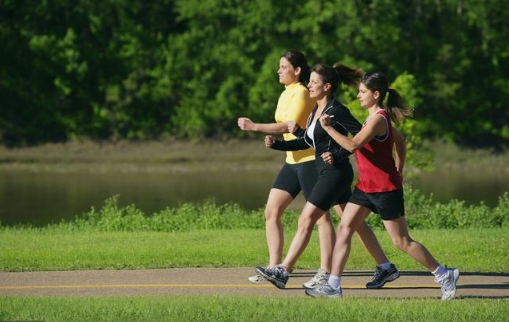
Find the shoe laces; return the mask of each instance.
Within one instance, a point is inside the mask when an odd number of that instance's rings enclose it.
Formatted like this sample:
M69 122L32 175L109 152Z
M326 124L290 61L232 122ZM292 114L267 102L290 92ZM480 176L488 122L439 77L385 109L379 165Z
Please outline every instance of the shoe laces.
M446 273L442 275L437 276L436 275L434 279L436 283L443 285L441 286L445 285L449 277L449 272L446 272Z
M284 273L286 270L283 266L279 265L276 266L268 267L266 271L273 275L278 276L284 276Z
M325 271L321 270L320 270L313 276L312 281L318 283L328 280L328 275Z
M375 272L373 279L373 280L377 280L381 275L383 272L383 270L380 265L379 267L377 264Z

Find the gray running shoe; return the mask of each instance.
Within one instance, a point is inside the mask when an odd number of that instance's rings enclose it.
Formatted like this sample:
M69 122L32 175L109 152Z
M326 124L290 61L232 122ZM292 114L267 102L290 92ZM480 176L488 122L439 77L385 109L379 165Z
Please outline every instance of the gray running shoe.
M267 282L267 280L262 276L258 274L256 275L251 276L248 278L249 282L250 282L254 284L259 284Z
M289 278L288 273L283 266L274 266L273 267L269 267L265 268L261 267L256 267L256 269L257 273L263 277L278 288L280 289L284 289Z
M328 273L324 270L320 268L318 271L311 280L302 284L304 288L309 289L317 288L318 287L322 285L327 283L330 274Z
M442 296L441 300L449 300L455 297L456 291L456 285L459 278L459 270L456 268L446 268L447 272L444 275L435 277L435 282L441 285Z
M366 284L366 288L371 289L378 289L383 287L387 282L391 282L397 279L400 275L400 274L396 267L392 264L391 265L390 269L386 270L384 270L379 266L377 264L376 270L374 276L372 280Z
M338 289L333 288L330 284L326 283L314 289L306 289L305 292L308 296L319 298L321 297L332 298L338 298L342 297L342 291L341 287L337 288Z

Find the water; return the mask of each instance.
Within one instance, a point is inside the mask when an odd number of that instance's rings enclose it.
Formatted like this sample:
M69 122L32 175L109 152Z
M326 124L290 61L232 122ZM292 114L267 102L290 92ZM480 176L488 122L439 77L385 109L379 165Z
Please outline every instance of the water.
M200 202L208 198L214 198L217 204L234 202L247 209L256 209L264 207L267 195L277 171L257 171L192 173L75 173L41 173L30 171L11 171L1 170L0 175L0 219L3 225L28 224L39 226L64 220L71 220L94 207L99 208L104 204L104 200L114 195L120 195L119 202L121 206L134 204L148 214L186 202ZM427 173L412 180L412 185L427 194L432 192L436 201L446 202L453 198L464 200L471 205L484 201L487 205L495 206L500 195L509 190L509 179L503 176L469 175L449 173ZM305 204L301 196L292 204L291 209L299 209Z

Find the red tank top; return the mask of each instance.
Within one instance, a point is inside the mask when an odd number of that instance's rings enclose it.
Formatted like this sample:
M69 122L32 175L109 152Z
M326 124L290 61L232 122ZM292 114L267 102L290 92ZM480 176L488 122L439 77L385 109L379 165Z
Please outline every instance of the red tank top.
M393 150L393 136L391 122L390 118L385 110L381 110L371 117L383 117L386 122L387 128L387 133L385 137L381 138L374 138L355 153L359 175L359 179L357 184L357 188L366 193L373 193L384 192L402 189L402 178L396 168L392 154Z

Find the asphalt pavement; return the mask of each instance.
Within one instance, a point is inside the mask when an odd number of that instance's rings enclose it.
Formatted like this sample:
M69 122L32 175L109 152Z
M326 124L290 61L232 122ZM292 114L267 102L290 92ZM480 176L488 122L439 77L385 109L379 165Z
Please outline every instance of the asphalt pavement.
M183 268L136 270L90 270L68 271L14 272L0 272L0 296L177 296L192 295L213 296L306 297L301 283L310 279L315 272L307 270L297 270L292 273L286 289L280 290L268 283L258 284L251 283L246 279L255 273L254 268ZM372 277L373 271L346 271L342 279L343 297L407 298L440 298L441 294L439 285L435 283L431 274L423 271L402 271L399 279L385 285L383 289L369 290L364 286ZM458 284L457 298L500 298L509 299L509 273L460 272Z

